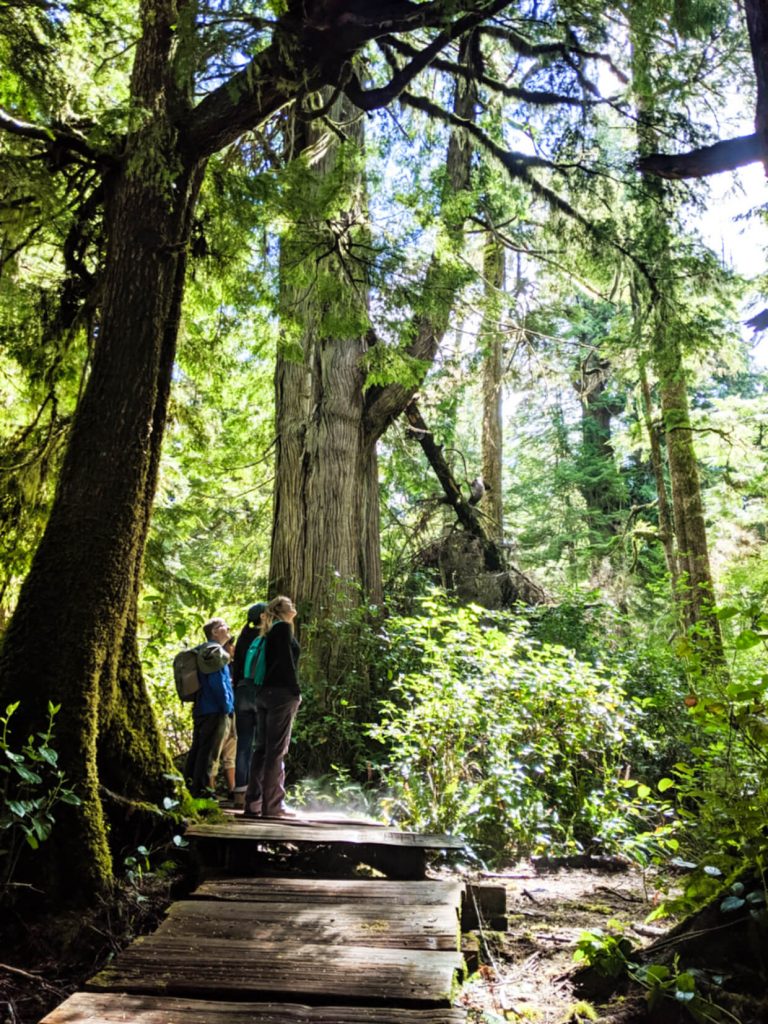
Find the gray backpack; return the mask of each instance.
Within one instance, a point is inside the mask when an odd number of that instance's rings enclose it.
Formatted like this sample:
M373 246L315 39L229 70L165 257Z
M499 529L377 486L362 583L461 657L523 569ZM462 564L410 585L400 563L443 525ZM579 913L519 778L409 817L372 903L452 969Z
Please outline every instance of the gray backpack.
M195 647L183 650L176 655L173 662L174 681L179 699L183 702L191 702L195 700L200 689L200 683L198 672L205 674L210 674L219 670L229 662L229 655L220 645L213 642L207 642Z

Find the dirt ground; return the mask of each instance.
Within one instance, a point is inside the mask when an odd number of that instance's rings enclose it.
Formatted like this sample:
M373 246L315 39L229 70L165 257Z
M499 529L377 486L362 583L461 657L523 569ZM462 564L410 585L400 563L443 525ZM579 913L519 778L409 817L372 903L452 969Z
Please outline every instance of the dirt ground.
M633 1006L625 1000L613 1008L587 1007L574 993L570 974L575 966L573 955L582 932L598 930L626 935L635 947L649 943L666 929L643 923L660 898L650 882L637 872L605 873L588 870L562 870L538 874L526 863L500 875L479 877L478 883L502 885L507 889L508 930L502 933L483 929L476 933L481 965L463 989L458 1003L466 1007L471 1024L505 1024L509 1021L529 1021L533 1024L577 1024L588 1019L626 1024L647 1020L643 999Z

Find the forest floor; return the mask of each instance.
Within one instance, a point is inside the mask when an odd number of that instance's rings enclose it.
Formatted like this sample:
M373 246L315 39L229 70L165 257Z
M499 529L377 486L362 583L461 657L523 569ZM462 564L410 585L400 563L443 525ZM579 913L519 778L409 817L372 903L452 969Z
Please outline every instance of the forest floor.
M636 871L609 874L590 870L565 869L539 874L525 861L515 868L494 877L484 876L477 881L502 885L507 889L507 932L478 932L480 967L465 986L459 999L473 1024L505 1024L510 1021L538 1024L580 1024L589 1020L626 1024L648 1021L645 999L621 996L605 1007L586 1005L574 991L572 974L575 966L573 956L582 932L598 930L627 937L635 947L647 944L666 930L663 926L643 923L660 898L651 881Z

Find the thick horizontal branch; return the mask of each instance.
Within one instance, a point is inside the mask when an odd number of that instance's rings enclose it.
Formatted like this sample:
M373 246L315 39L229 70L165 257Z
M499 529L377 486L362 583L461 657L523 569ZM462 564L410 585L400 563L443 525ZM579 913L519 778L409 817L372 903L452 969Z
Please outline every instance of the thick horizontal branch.
M760 333L768 329L768 308L765 308L744 322L745 325L757 333Z
M387 105L399 96L413 78L426 68L443 48L510 5L511 0L492 0L478 5L461 17L453 18L453 6L444 0L421 4L400 0L378 3L374 0L360 0L336 5L334 17L317 18L286 15L277 25L271 42L241 70L208 95L190 112L181 128L189 155L204 159L235 141L245 132L256 129L285 106L322 87L343 85L348 96L361 110L368 111ZM352 70L352 59L367 43L382 36L434 27L443 29L386 87L365 91Z
M336 37L341 33L351 33L367 42L390 32L410 32L423 28L443 26L448 16L445 0L435 0L431 3L414 3L409 0L390 0L386 3L379 0L359 0L355 5L348 4L346 10L339 10L339 4L333 7L333 14L326 15L323 20L314 20L309 23L313 30L332 32ZM328 40L330 45L335 45L335 41ZM510 0L506 0L505 6L509 6Z
M0 130L21 137L41 142L48 147L59 146L92 160L103 159L104 155L96 152L82 137L55 127L37 125L19 120L0 109Z
M732 170L762 160L766 154L757 133L723 141L682 154L653 154L640 158L637 162L638 169L645 173L668 179L678 179L697 178Z
M243 69L205 97L187 116L187 123L180 125L185 147L192 156L198 159L208 157L236 141L244 132L256 129L299 95L300 84L283 64L279 45L274 42L256 56ZM311 88L320 88L320 81L305 83Z

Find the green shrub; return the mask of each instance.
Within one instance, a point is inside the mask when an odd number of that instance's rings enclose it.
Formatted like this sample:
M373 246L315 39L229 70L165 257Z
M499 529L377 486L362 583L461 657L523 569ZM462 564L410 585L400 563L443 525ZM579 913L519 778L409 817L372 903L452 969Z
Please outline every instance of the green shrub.
M626 794L620 783L626 748L643 721L640 707L627 698L622 678L581 661L565 648L533 640L528 622L520 616L453 604L437 593L420 601L422 615L389 619L387 627L392 698L381 703L380 721L369 732L388 748L381 770L391 793L390 814L409 827L450 831L463 837L484 859L500 861L523 852L573 850L589 846L616 849L624 835L637 829Z

